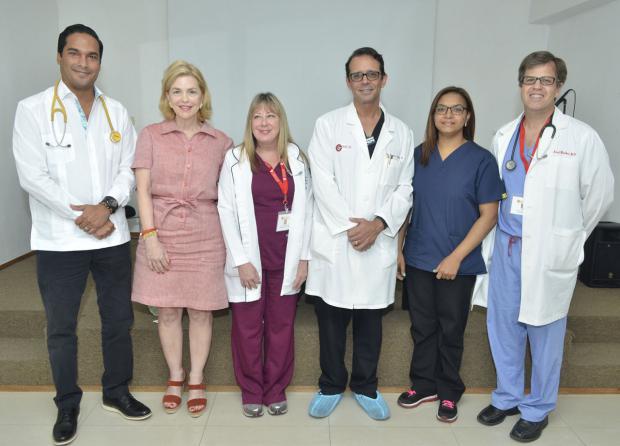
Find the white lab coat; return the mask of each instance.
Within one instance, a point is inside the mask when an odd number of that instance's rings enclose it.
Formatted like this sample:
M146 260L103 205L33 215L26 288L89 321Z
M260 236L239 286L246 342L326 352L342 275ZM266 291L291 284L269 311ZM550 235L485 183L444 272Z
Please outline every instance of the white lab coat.
M414 149L413 133L403 122L385 112L385 120L371 159L362 126L354 105L350 105L322 115L317 121L308 152L312 168L315 203L311 245L311 259L305 293L318 296L330 305L343 308L368 309L384 308L394 302L397 250L397 234L412 204L413 153ZM368 251L361 252L354 250L347 238L347 231L357 225L348 219L356 217L372 220L377 216L383 218L387 226Z
M557 130L555 137L551 139L552 129L547 129L540 141L537 154L533 158L525 181L522 235L521 298L519 322L537 326L549 324L567 315L577 277L578 267L584 259L583 247L587 238L613 201L614 180L606 150L598 134L586 124L562 113L557 107L553 116L553 123ZM501 128L494 137L493 150L501 171L510 140L522 116ZM472 301L474 305L487 306L488 275L482 275L477 278ZM484 240L482 250L488 271L492 255L495 230ZM515 156L519 156L518 147Z
M230 302L249 302L258 300L261 295L261 284L255 289L247 289L242 286L239 277L238 266L251 262L262 279L262 270L252 192L252 171L248 158L240 155L240 147L235 147L226 153L220 176L218 187L218 210L226 247L225 282ZM289 165L294 182L295 190L291 209L282 288L281 295L290 295L298 293L299 289L292 286L296 277L299 260L309 260L309 250L313 202L310 173L300 154L300 150L294 143L287 146Z
M103 94L95 87L96 98L89 115L87 130L83 129L76 95L61 81L58 86L58 95L65 107L68 119L65 127L61 113L56 113L53 125L50 118L54 87L18 102L13 133L13 148L20 184L28 194L32 219L31 246L32 250L65 251L75 251L99 249L120 245L129 241L130 235L123 207L128 203L135 182L131 166L134 158L136 135L128 113L123 105L105 95L105 100L114 129L121 133L122 139L117 144L110 140L110 128L102 103L98 98ZM97 204L106 196L113 196L118 202L120 209L109 217L117 229L106 238L99 240L79 228L74 221L82 213L71 209L70 204ZM62 144L70 147L58 147L53 133L52 124L61 143L62 133L66 131Z

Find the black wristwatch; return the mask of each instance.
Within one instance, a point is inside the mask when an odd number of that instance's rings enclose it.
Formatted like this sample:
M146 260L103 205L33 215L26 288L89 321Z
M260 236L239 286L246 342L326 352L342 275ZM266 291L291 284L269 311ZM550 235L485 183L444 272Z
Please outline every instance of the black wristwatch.
M107 196L103 198L103 200L99 203L104 205L110 212L110 214L114 214L118 208L118 204L117 200L113 197L109 196Z
M376 216L375 219L376 219L382 222L382 223L384 227L383 229L386 229L388 226L386 222L382 217L378 216Z

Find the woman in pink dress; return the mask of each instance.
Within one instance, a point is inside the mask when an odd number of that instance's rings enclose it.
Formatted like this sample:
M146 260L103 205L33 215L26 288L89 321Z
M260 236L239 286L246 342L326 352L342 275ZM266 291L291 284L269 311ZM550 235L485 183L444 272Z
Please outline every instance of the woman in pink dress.
M180 408L183 383L187 380L189 392L188 409L190 416L201 416L206 407L205 388L203 373L210 349L213 317L212 311L228 307L224 278L225 250L217 209L217 182L225 153L232 145L231 139L207 123L212 111L209 91L201 73L195 66L183 61L176 61L166 69L162 82L162 92L159 106L165 121L144 127L138 138L134 164L141 229L135 268L132 300L159 308L159 334L163 352L169 369L168 387L163 398L164 411L174 413ZM189 341L191 366L186 376L182 363L183 328L182 317L185 308L189 317Z

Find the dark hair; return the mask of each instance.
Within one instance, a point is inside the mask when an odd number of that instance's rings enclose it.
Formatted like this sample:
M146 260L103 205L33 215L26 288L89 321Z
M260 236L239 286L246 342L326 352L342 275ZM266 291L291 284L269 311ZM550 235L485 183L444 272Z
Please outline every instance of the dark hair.
M527 70L533 67L546 64L552 61L555 65L557 86L561 86L565 83L567 76L567 66L563 59L554 56L551 52L545 51L536 51L526 56L521 63L519 67L518 76L519 85L522 86L522 81L526 71Z
M351 60L356 57L366 55L371 57L380 63L380 71L382 76L386 74L384 68L384 63L383 56L374 49L370 47L363 47L357 49L351 54L346 62L345 67L347 79L350 74L350 68L349 68Z
M58 41L57 50L58 54L62 54L67 42L67 38L71 35L75 33L82 33L87 34L94 38L98 42L99 48L99 58L102 59L103 51L103 44L96 32L91 28L85 25L81 24L75 24L67 27L59 34Z
M470 96L464 88L453 86L448 86L439 91L433 100L429 111L425 133L425 139L422 145L422 151L420 161L423 166L427 166L432 152L436 149L438 141L438 132L434 120L435 110L442 96L451 93L459 94L465 101L468 112L470 116L463 130L463 136L466 140L473 141L475 132L475 113L473 103Z

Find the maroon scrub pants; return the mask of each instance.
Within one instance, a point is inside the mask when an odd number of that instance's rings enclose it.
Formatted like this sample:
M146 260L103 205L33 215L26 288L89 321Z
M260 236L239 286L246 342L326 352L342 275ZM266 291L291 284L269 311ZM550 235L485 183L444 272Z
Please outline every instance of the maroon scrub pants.
M294 322L298 298L297 294L284 296L280 295L283 279L283 270L262 270L261 298L253 302L231 303L232 315L232 349L233 363L236 380L241 390L243 404L261 404L268 405L286 400L285 390L291 380L294 370Z

